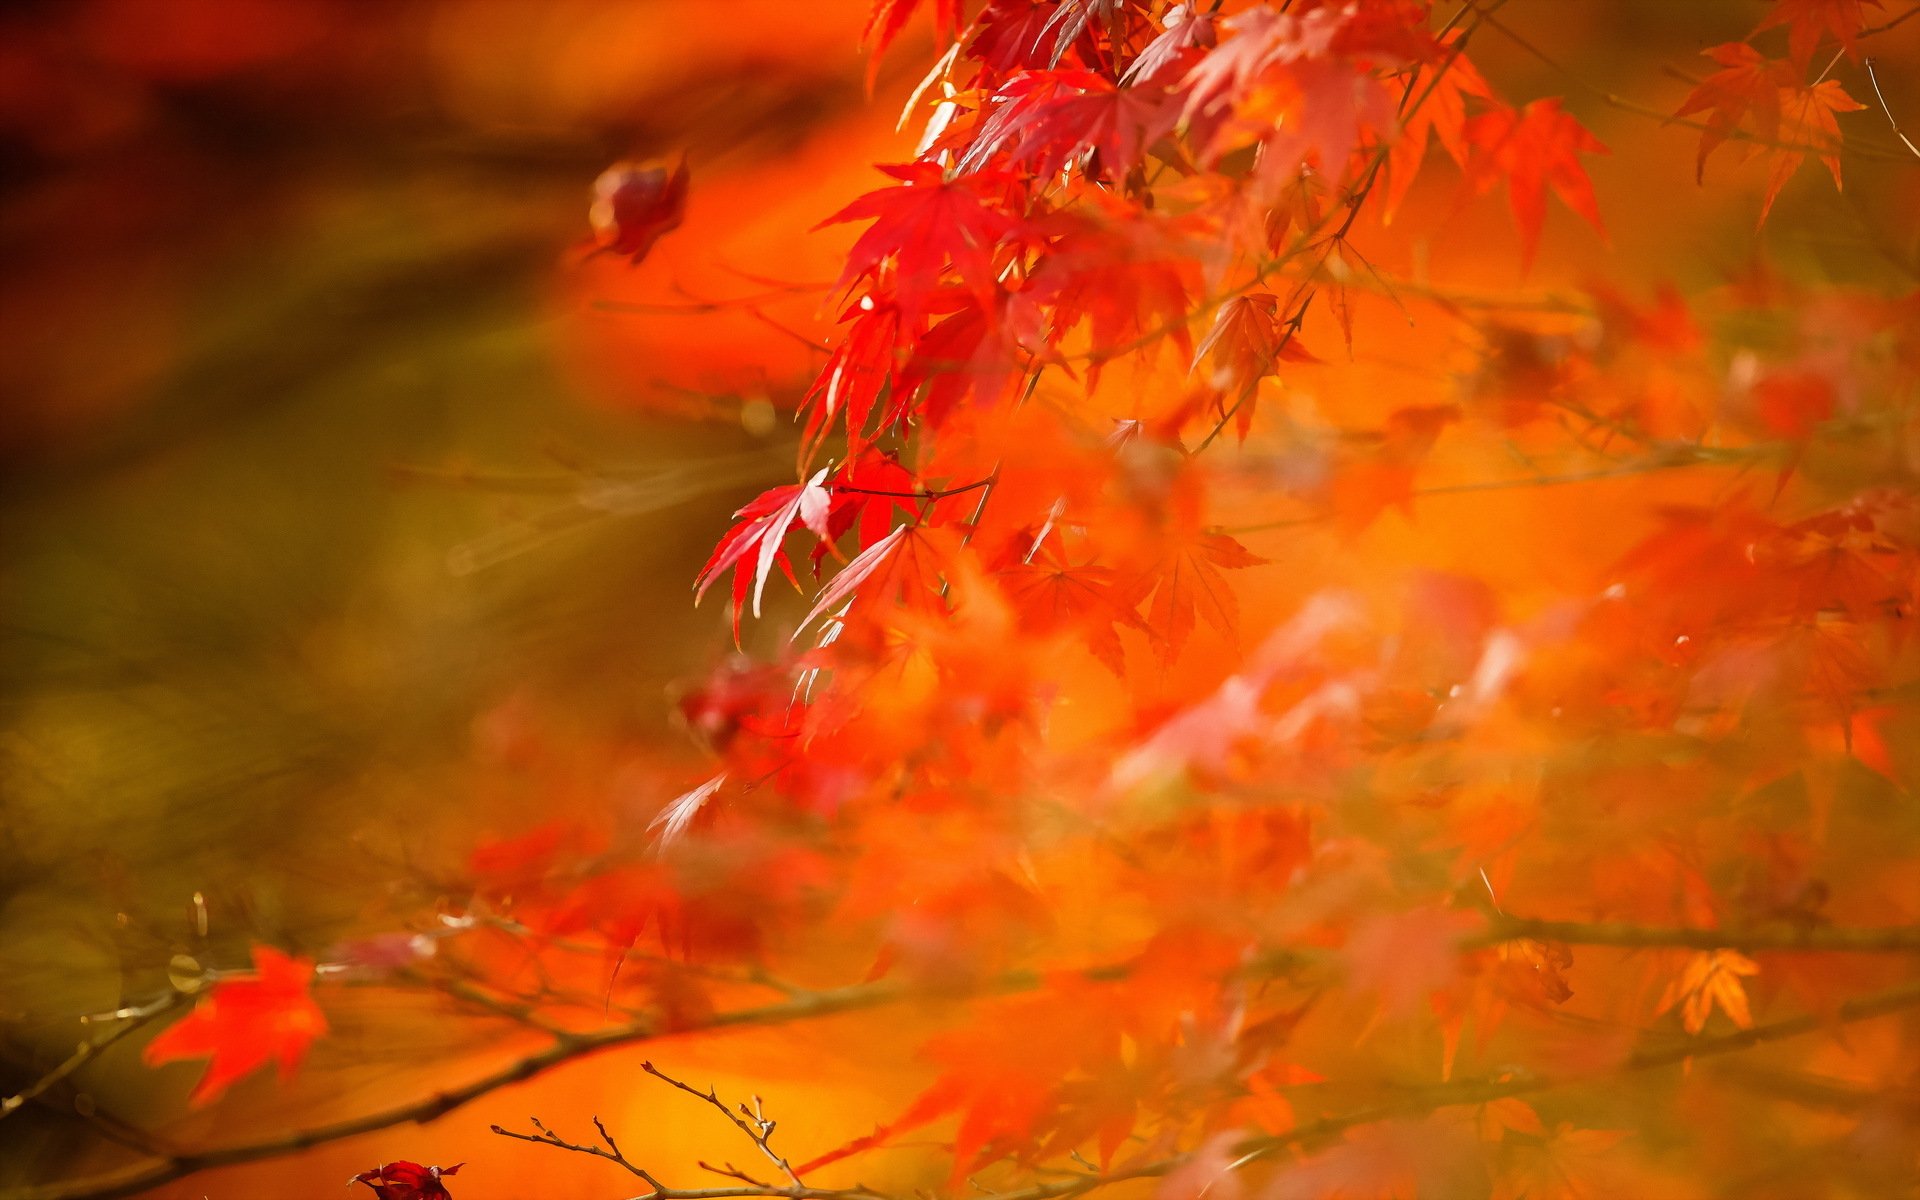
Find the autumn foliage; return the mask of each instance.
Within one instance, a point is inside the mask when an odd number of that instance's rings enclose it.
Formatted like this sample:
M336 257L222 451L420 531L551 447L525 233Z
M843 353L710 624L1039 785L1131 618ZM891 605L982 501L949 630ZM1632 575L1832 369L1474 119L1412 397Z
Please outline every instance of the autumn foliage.
M429 988L547 1042L529 1073L614 1045L846 1013L909 1039L915 1083L848 1128L647 1077L664 1102L709 1103L753 1141L754 1165L628 1162L612 1126L584 1143L489 1106L502 1074L453 1083L432 1115L499 1123L528 1156L575 1150L609 1160L605 1193L859 1200L927 1192L1049 1200L1109 1189L1157 1199L1905 1195L1920 1176L1920 819L1916 819L1919 300L1908 288L1833 282L1757 259L1700 288L1568 271L1555 249L1622 235L1587 174L1609 148L1582 117L1593 94L1521 94L1475 64L1526 3L1405 0L877 0L869 50L918 76L898 157L813 232L846 246L811 373L783 394L798 431L792 480L743 497L691 590L716 612L715 669L678 699L692 744L649 824L545 819L469 848L416 924L330 950L331 977L265 946L149 1044L149 1063L207 1057L195 1104L272 1061L286 1071L324 1030L332 980ZM1867 76L1874 41L1910 15L1858 0L1772 0L1693 65L1678 110L1707 188L1744 189L1744 221L1777 222L1788 187L1840 187L1849 153L1903 154ZM644 271L702 182L685 164L618 167L600 182L594 245ZM1507 292L1425 274L1397 239L1408 221L1488 206L1505 211ZM446 1196L437 1172L402 1161L358 1177L381 1196ZM174 1179L196 1163L162 1156L142 1180Z

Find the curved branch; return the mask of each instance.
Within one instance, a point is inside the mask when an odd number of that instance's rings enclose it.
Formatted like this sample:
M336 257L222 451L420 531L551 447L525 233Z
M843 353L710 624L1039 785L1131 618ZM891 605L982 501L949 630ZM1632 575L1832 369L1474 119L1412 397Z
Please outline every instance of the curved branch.
M1231 1148L1237 1166L1280 1150L1315 1146L1332 1140L1353 1129L1390 1119L1422 1115L1450 1107L1477 1104L1544 1091L1615 1073L1641 1071L1676 1065L1691 1059L1738 1052L1769 1042L1800 1036L1836 1024L1852 1023L1920 1007L1920 984L1911 984L1845 1003L1830 1017L1806 1015L1713 1037L1690 1038L1674 1045L1635 1053L1614 1070L1579 1076L1547 1077L1519 1075L1475 1079L1412 1090L1400 1098L1354 1112L1313 1121L1280 1134L1248 1138ZM1080 1177L997 1194L994 1200L1066 1200L1118 1182L1167 1175L1187 1162L1190 1155L1178 1155L1110 1174Z
M789 999L718 1014L693 1027L665 1028L647 1018L587 1033L551 1032L552 1044L460 1086L379 1111L252 1142L164 1156L119 1171L52 1184L0 1191L0 1200L110 1200L131 1195L211 1169L265 1160L403 1124L428 1122L508 1085L524 1081L568 1062L664 1036L784 1024L882 1007L911 1000L1001 995L1035 990L1050 976L1023 969L993 977L972 990L923 987L888 980L799 994ZM1109 982L1126 978L1133 969L1128 962L1087 967L1078 974L1091 982ZM1298 956L1281 955L1264 958L1256 969L1266 972L1285 971L1302 961Z
M802 994L782 1001L719 1014L693 1029L666 1030L648 1018L588 1033L557 1033L548 1046L457 1087L383 1110L251 1142L170 1155L118 1171L87 1178L0 1192L0 1200L114 1200L212 1169L266 1160L403 1124L429 1122L490 1093L572 1061L666 1035L783 1024L956 994L952 989L926 989L891 981ZM1665 948L1895 952L1920 951L1920 928L1850 929L1785 927L1747 931L1650 927L1625 924L1542 921L1496 916L1474 945L1526 938L1590 945ZM1250 1152L1304 1142L1378 1119L1560 1086L1573 1080L1472 1081L1425 1090L1391 1106L1312 1125L1252 1144ZM1821 1020L1803 1017L1634 1056L1623 1069L1638 1070L1739 1049L1817 1030ZM1184 1160L1172 1159L1115 1176L1059 1181L1003 1196L999 1200L1063 1200L1108 1183L1163 1173ZM1841 1006L1837 1019L1850 1022L1920 1005L1920 984ZM981 996L1031 991L1045 982L1040 971L1016 971L997 976L966 995ZM1269 955L1249 968L1261 974L1282 974L1312 960L1310 952ZM1090 981L1114 983L1131 975L1131 964L1117 962L1080 971ZM730 1189L709 1189L672 1200L728 1200L746 1194ZM841 1194L821 1193L792 1200L840 1200Z
M13 1114L86 1065L114 1044L158 1018L181 1006L189 995L175 990L152 1002L93 1017L80 1018L84 1025L112 1019L120 1022L104 1034L83 1040L67 1058L16 1094L0 1097L0 1121Z
M589 1033L560 1035L548 1046L462 1085L403 1105L262 1140L169 1156L116 1172L71 1181L0 1192L0 1200L107 1200L128 1196L211 1169L260 1161L403 1124L428 1122L503 1087L529 1079L561 1064L682 1030L667 1030L648 1019ZM698 1027L701 1032L812 1019L886 1005L922 994L900 984L861 985L807 994L791 1000L717 1015ZM1020 972L997 979L992 990L1027 990L1041 983L1038 973Z

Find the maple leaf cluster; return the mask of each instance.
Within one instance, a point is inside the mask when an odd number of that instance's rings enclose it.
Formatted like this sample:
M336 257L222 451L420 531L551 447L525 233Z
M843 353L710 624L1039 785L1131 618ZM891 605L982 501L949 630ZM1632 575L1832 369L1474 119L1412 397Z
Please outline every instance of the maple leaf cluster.
M512 979L528 960L586 949L603 1014L626 1004L646 1036L725 1027L757 987L827 1007L923 997L966 1000L921 1016L919 1088L763 1190L768 1196L926 1134L953 1195L978 1178L1070 1179L1037 1200L1152 1178L1164 1198L1262 1196L1707 1195L1770 1147L1776 1101L1844 1076L1849 1102L1819 1128L1783 1123L1796 1153L1856 1180L1914 1170L1910 1121L1878 1115L1891 1080L1920 1078L1920 1037L1887 1021L1858 1054L1833 1031L1919 1005L1907 959L1920 909L1920 825L1911 814L1920 498L1912 397L1920 386L1920 301L1884 288L1798 281L1759 267L1688 294L1589 283L1510 305L1414 279L1373 249L1447 159L1460 201L1504 191L1523 274L1546 240L1550 197L1598 234L1602 207L1587 166L1608 149L1563 97L1508 98L1471 58L1501 6L1397 0L1171 3L1161 0L879 0L868 31L877 56L927 13L943 51L914 94L918 149L820 226L848 239L823 362L792 390L802 431L794 479L744 502L695 581L696 599L723 584L735 643L747 613L786 636L755 659L732 658L679 700L704 757L644 828L549 825L475 850L461 872L463 971ZM1859 2L1780 0L1678 107L1700 125L1699 164L1730 142L1770 156L1761 214L1808 156L1839 173L1841 84L1818 70L1876 36ZM319 1027L286 987L258 1004L233 981L155 1046L158 1059L213 1052L206 1092L265 1060L222 1048L257 1024L288 1059ZM1433 351L1382 385L1364 361L1402 337ZM644 214L605 235L635 255L669 224ZM1759 1048L1774 1056L1750 1074L1678 1068ZM655 204L676 185L664 173L619 180ZM523 1016L531 1000L502 986L495 1010ZM1448 337L1392 332L1438 320Z
M1878 0L1786 0L1773 6L1746 41L1717 44L1702 52L1719 67L1687 96L1675 115L1706 114L1699 144L1698 172L1703 178L1708 158L1737 133L1746 135L1744 147L1748 156L1764 151L1769 166L1759 219L1764 222L1783 186L1811 156L1827 168L1836 188L1841 187L1841 135L1835 114L1861 110L1864 106L1848 93L1840 80L1829 77L1832 65L1814 73L1814 51L1829 42L1836 45L1835 64L1843 56L1857 60L1870 9L1880 8ZM1771 58L1753 45L1754 39L1785 26L1788 55Z

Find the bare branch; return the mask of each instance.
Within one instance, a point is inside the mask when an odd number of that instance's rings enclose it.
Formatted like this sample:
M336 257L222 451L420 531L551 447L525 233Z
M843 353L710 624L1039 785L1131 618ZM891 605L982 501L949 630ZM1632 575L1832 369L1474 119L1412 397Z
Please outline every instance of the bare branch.
M889 1198L862 1185L847 1189L817 1189L806 1186L781 1157L766 1144L777 1123L765 1116L757 1096L751 1109L742 1103L738 1115L723 1102L711 1088L704 1092L662 1072L649 1062L641 1064L645 1072L717 1109L783 1170L792 1183L778 1186L759 1180L731 1165L717 1167L703 1161L696 1164L707 1171L742 1182L743 1187L679 1189L669 1187L644 1168L628 1159L600 1118L593 1118L602 1145L571 1142L555 1134L537 1118L530 1118L535 1133L514 1132L497 1125L489 1126L493 1133L506 1137L610 1161L645 1181L651 1189L643 1200L735 1200L746 1197L775 1197L787 1200L885 1200Z
M555 1134L537 1118L529 1118L537 1132L531 1134L512 1131L497 1125L490 1125L491 1132L504 1137L553 1147L610 1161L646 1181L658 1194L666 1189L643 1169L626 1158L599 1117L595 1116L593 1120L605 1147L567 1141Z
M743 1103L737 1114L718 1098L716 1091L711 1088L704 1092L663 1072L648 1061L641 1064L643 1071L707 1103L716 1109L753 1142L758 1149L797 1187L805 1187L804 1182L785 1158L770 1147L769 1140L776 1126L775 1122L765 1117L759 1097L753 1097L753 1109L748 1109Z
M0 1121L13 1114L83 1067L109 1047L154 1020L180 1006L190 998L188 994L176 990L146 1004L124 1008L96 1017L82 1017L82 1023L92 1024L110 1020L119 1022L105 1033L82 1041L68 1057L18 1093L0 1098Z
M774 1186L745 1173L730 1163L718 1167L701 1159L695 1164L700 1168L714 1174L737 1180L752 1186L775 1191Z

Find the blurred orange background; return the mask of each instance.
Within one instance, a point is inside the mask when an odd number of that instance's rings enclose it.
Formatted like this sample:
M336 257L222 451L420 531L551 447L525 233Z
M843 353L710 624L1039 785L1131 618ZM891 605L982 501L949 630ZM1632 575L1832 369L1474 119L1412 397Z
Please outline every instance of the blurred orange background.
M723 613L690 606L693 573L739 501L792 472L792 410L834 311L823 291L851 234L807 231L913 149L894 121L929 55L926 28L899 44L866 96L862 0L89 0L13 4L0 19L0 704L0 1093L34 1077L73 1046L76 1016L154 994L175 952L238 962L251 939L315 948L394 916L475 844L564 812L643 820L700 760L671 720L673 686L729 649ZM1560 94L1614 152L1591 163L1611 243L1556 210L1534 273L1522 276L1502 198L1461 199L1449 167L1436 165L1392 226L1363 240L1388 273L1473 290L1555 291L1605 277L1632 288L1716 285L1750 262L1761 165L1717 161L1696 187L1692 134L1607 105L1570 76L1671 112L1702 47L1745 31L1751 4L1515 4L1510 19L1565 70L1488 36L1475 58L1513 96ZM181 1144L212 1144L379 1107L481 1073L499 1051L486 1027L369 995L342 1006L295 1088L255 1078L218 1109L186 1116L187 1072L149 1073L124 1046L47 1103L0 1123L0 1188L113 1165L75 1109L167 1126ZM606 1164L504 1141L486 1131L537 1114L565 1133L599 1113L636 1159L680 1167L742 1149L712 1114L637 1080L636 1058L615 1052L485 1098L427 1126L391 1129L279 1162L201 1175L154 1193L168 1197L333 1196L351 1174L390 1159L469 1164L450 1186L462 1199L637 1192ZM846 1021L648 1049L660 1066L736 1096L759 1092L801 1156L866 1130L910 1091L909 1030ZM1805 274L1877 280L1876 248L1859 235L1919 201L1911 168L1852 163L1845 197L1808 170L1780 201L1767 255ZM1519 586L1578 564L1507 561L1485 539L1503 520L1533 531L1572 521L1571 495L1435 499L1416 522L1391 513L1366 535L1376 560L1474 568ZM588 188L609 163L687 155L693 180L687 220L640 265L586 253ZM1320 385L1385 412L1409 371L1432 379L1462 368L1462 347L1443 321L1411 328L1383 301L1361 323L1353 367L1319 373ZM1345 547L1266 536L1248 544L1327 574ZM1576 561L1608 561L1641 530L1601 529ZM1887 80L1896 108L1920 112L1920 81ZM1912 62L1920 22L1881 49ZM209 933L194 929L194 894L205 897Z

